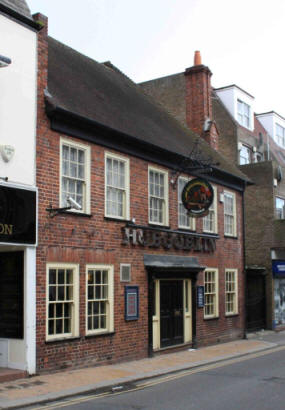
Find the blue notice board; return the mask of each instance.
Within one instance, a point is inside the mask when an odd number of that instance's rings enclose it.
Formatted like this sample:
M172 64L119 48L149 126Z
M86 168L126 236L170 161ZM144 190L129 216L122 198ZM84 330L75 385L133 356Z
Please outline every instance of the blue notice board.
M284 259L283 261L278 260L274 260L273 262L272 260L272 270L274 275L283 276L285 277L285 263Z
M203 308L204 306L204 286L197 286L197 308Z
M125 286L125 320L129 321L132 320L137 320L139 317L139 290L138 286Z

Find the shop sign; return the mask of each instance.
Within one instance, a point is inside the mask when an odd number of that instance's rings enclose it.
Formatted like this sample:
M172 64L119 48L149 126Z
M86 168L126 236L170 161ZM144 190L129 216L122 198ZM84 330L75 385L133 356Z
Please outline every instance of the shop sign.
M196 178L189 181L185 186L182 192L181 197L182 202L186 210L188 215L194 217L203 217L207 215L209 211L208 210L211 205L213 201L214 196L214 192L212 187L208 181L202 178Z
M159 248L161 247L167 250L173 249L180 250L213 253L216 249L216 238L213 237L201 236L193 234L187 234L170 231L168 232L156 230L152 230L145 228L127 227L122 227L122 232L123 236L122 245L137 245L142 247Z
M125 320L137 320L139 317L139 290L138 286L125 286Z
M16 188L0 185L0 243L32 244L36 244L36 191Z
M274 260L273 262L272 260L272 270L274 274L275 275L279 275L285 276L285 261Z
M199 308L203 308L204 306L204 286L197 286L197 307Z

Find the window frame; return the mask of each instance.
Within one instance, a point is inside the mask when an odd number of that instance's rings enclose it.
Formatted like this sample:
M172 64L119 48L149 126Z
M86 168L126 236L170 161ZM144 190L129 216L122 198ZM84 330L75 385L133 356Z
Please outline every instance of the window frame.
M277 144L283 148L285 148L285 128L281 125L278 123L276 123L275 128L276 132L275 133L276 137L275 140ZM281 134L278 133L278 130L282 131L281 132Z
M285 219L285 199L278 196L275 196L275 217L278 221L279 220ZM277 210L282 208L277 208L277 200L283 201L283 210L281 210L281 217L279 217L278 212Z
M228 191L224 191L223 196L224 194L224 235L230 237L237 237L237 218L236 207L237 209L236 202L236 195L234 192ZM233 215L227 214L233 217L233 233L226 232L226 218L225 199L227 195L233 197Z
M217 197L217 193L218 191L216 186L212 186L214 194L214 199L212 204L210 208L209 207L209 212L213 211L214 213L214 228L213 230L209 230L205 229L206 217L207 219L208 215L207 216L202 218L203 222L203 232L208 233L213 233L217 234L218 232L218 212ZM212 205L214 209L210 209L212 208Z
M239 164L242 165L246 165L252 163L252 157L251 148L248 146L244 144L242 144L239 153ZM244 156L241 155L243 150L246 150L247 154L248 154L248 158ZM244 162L241 161L241 159L244 159Z
M110 218L121 220L130 220L130 162L129 158L116 154L111 152L105 151L105 161L104 159L105 167L105 173L104 171L105 179L104 185L105 193L104 191L105 199L105 217ZM107 187L108 189L107 180L107 160L109 159L116 160L125 164L125 189L118 188L116 189L120 189L124 192L123 196L124 198L123 211L123 216L117 215L108 214L107 209L108 209L107 204Z
M86 264L86 273L85 292L86 298L85 296L86 301L85 308L85 329L86 335L97 335L110 333L114 332L114 265L96 264ZM90 301L88 298L88 270L101 270L99 271L108 270L108 291L107 312L107 316L106 320L107 324L106 329L88 330L88 302Z
M204 274L204 319L211 319L218 318L219 316L219 272L217 268L209 268L209 267L205 269ZM206 292L206 274L211 272L215 274L215 282L214 280L215 286L215 292L210 293L211 292ZM214 295L214 299L213 303L214 313L212 314L206 314L206 295L210 294Z
M164 226L168 226L169 222L169 183L168 172L160 168L151 166L148 166L148 223L154 225ZM150 195L150 171L161 174L163 175L164 183L164 197L158 199L163 199L163 222L161 222L151 221L150 216L150 200L151 196Z
M239 313L238 304L238 271L237 269L225 268L225 316L229 316L236 315ZM227 273L233 273L234 275L234 284L235 288L234 291L227 291ZM229 293L234 295L233 297L234 299L232 303L234 304L234 308L233 311L229 312L227 310L227 294Z
M248 129L252 128L251 127L251 106L242 100L238 98L237 101L237 117L239 124L243 126ZM248 113L247 114L247 110L244 109L246 108L248 109ZM242 107L242 109L241 110L238 108Z
M60 207L66 207L62 200L62 193L63 185L62 180L64 176L63 173L63 145L67 146L72 147L78 150L83 150L85 153L85 159L84 168L85 174L83 188L84 191L83 196L83 200L82 209L78 210L73 208L71 210L67 210L67 212L72 212L80 214L90 214L90 180L91 158L91 147L87 145L79 143L69 139L61 137L60 140L60 184L59 201Z
M69 263L47 263L46 268L46 341L52 341L72 338L79 337L79 264ZM49 307L50 303L49 298L49 270L54 269L58 270L62 269L67 270L69 269L73 271L73 300L71 303L71 332L67 333L62 333L55 335L49 335L48 331L49 329Z
M185 210L185 213L187 213L187 211L184 207L181 199L181 195L179 191L180 190L179 185L179 181L185 181L184 187L191 179L183 176L179 176L177 183L177 192L178 210L177 214L178 220L178 228L183 229L194 231L196 230L196 222L195 218L191 217L186 215L186 218L188 218L189 224L189 226L180 224L180 206L182 205Z

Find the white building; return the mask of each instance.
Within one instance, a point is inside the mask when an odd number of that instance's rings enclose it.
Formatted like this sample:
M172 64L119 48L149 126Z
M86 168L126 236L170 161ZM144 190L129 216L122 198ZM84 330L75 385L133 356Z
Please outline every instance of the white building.
M0 111L0 319L0 367L24 370L29 374L35 373L35 316L36 294L35 282L36 274L36 258L37 204L36 200L37 196L35 174L36 101L37 91L37 36L38 26L33 20L25 0L0 0Z

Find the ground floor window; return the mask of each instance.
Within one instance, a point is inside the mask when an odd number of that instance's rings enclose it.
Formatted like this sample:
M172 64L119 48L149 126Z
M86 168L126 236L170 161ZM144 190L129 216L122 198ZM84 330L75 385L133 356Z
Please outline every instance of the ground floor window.
M86 289L87 293L86 302L87 304L86 309L87 313L86 324L86 330L88 334L106 332L110 332L114 330L113 293L113 267L105 265L89 265L87 268L87 278Z
M237 270L233 269L227 269L225 273L225 311L226 315L238 314L238 307L237 286Z
M49 264L47 267L47 338L48 340L66 337L73 337L79 335L79 266L74 264Z
M206 269L204 274L205 276L205 282L204 280L205 288L205 295L204 316L205 318L209 318L218 317L218 270L216 269Z

